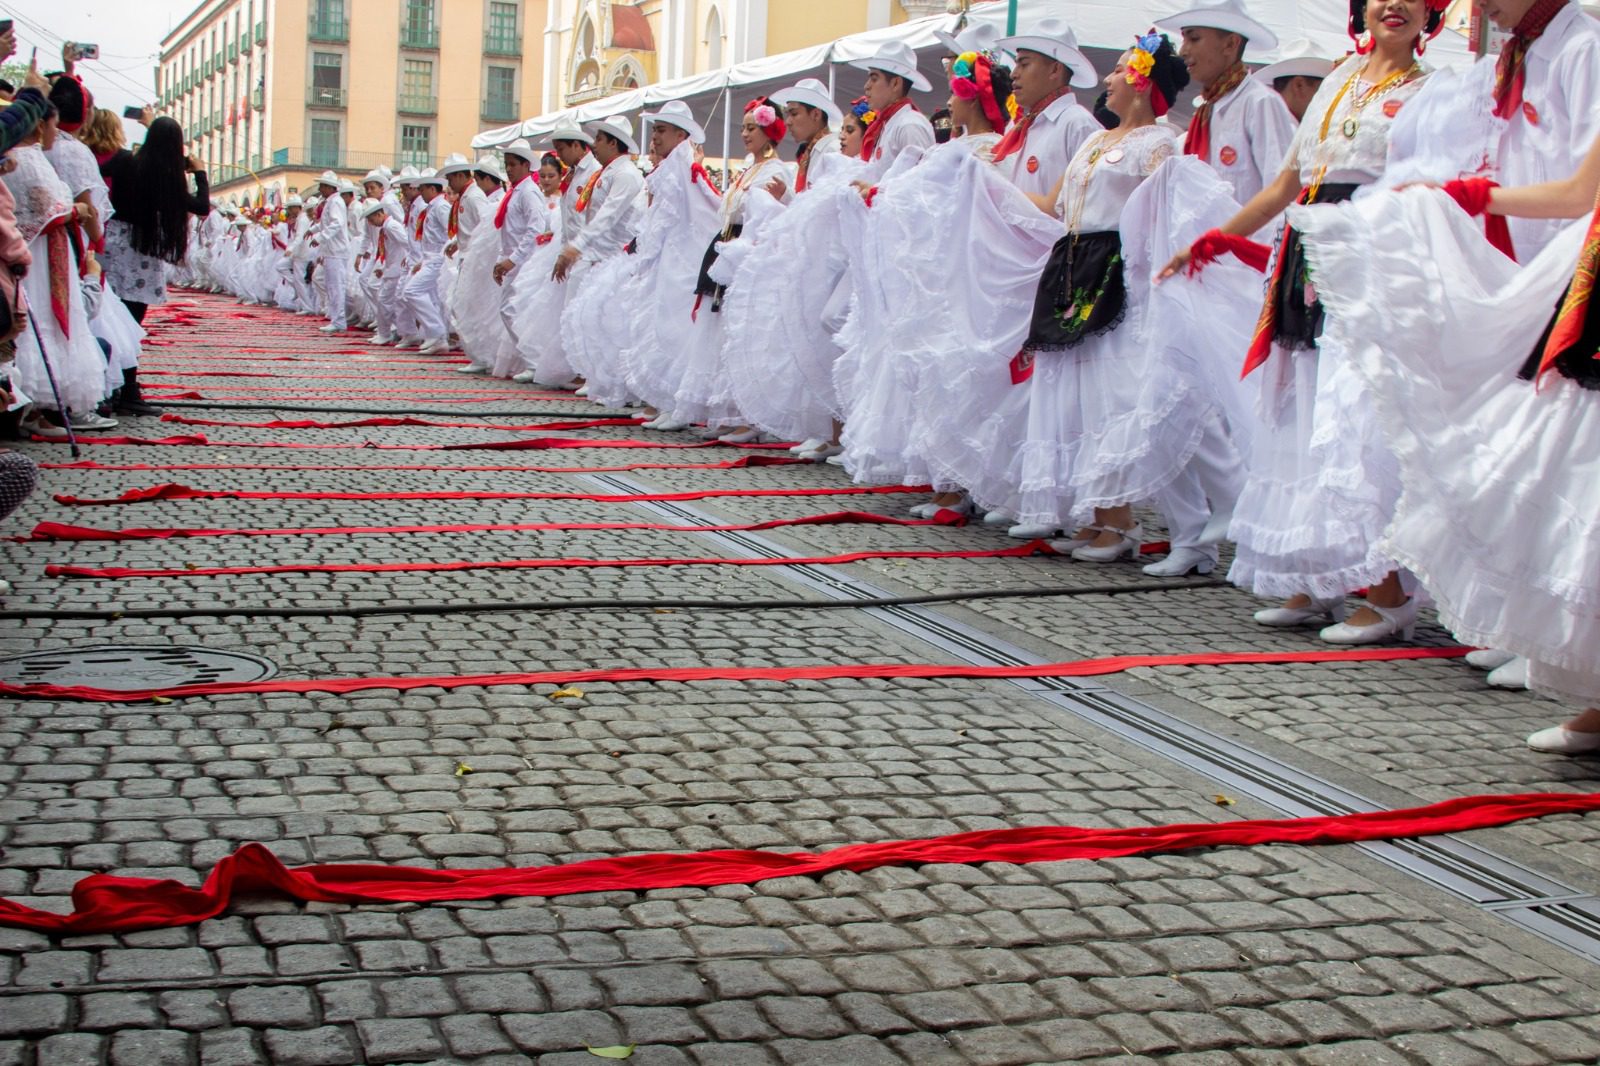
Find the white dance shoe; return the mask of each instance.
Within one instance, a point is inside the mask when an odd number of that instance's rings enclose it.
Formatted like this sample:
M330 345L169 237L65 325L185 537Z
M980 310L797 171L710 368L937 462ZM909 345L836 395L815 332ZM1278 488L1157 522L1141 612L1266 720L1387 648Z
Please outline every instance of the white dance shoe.
M1530 749L1545 753L1571 755L1600 752L1600 732L1573 731L1559 725L1538 731L1527 737L1526 743Z
M1047 539L1060 531L1057 527L1045 525L1018 524L1010 526L1007 530L1007 536L1014 539L1029 540Z
M489 369L488 367L473 363L469 363L468 365L457 368L456 372L461 374L472 375L488 374Z
M830 462L842 456L844 450L842 445L824 441L816 447L805 452L799 453L798 457L816 462Z
M1171 550L1165 559L1145 565L1142 569L1143 573L1155 577L1183 577L1192 573L1202 576L1210 574L1215 568L1218 562L1217 550L1191 547L1180 547Z
M1255 622L1263 626L1286 628L1330 621L1336 623L1343 622L1348 612L1343 598L1324 600L1313 599L1307 606L1298 608L1276 607L1259 610L1253 616Z
M1528 685L1528 660L1520 655L1514 657L1490 672L1485 680L1492 687L1516 690L1526 689Z
M1008 527L1014 523L1014 516L999 510L991 510L984 515L982 522L985 526L996 527L1004 526Z
M1464 658L1466 663L1479 670L1491 672L1496 670L1517 658L1514 653L1500 649L1488 648L1482 648L1469 652Z
M1382 607L1369 602L1365 605L1379 615L1379 621L1363 626L1353 625L1347 622L1340 622L1322 629L1319 635L1324 642L1342 645L1362 645L1386 642L1395 639L1408 640L1412 638L1418 614L1417 600L1413 597L1398 607Z
M435 339L428 341L418 349L418 355L436 355L447 354L449 350L449 344L447 340L441 339Z
M1103 563L1113 562L1125 558L1133 558L1137 556L1143 541L1142 525L1136 524L1132 528L1125 530L1107 527L1102 531L1118 534L1118 539L1115 543L1105 546L1086 545L1073 551L1071 557L1077 561Z

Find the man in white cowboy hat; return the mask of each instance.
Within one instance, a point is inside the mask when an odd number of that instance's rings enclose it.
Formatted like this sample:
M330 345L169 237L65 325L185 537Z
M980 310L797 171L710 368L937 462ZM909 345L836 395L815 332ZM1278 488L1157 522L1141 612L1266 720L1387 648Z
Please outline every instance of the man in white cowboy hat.
M600 166L579 192L576 205L582 226L576 234L564 237L566 244L556 262L552 277L564 282L579 261L596 262L622 254L625 247L636 235L639 213L638 198L644 187L644 176L630 158L640 150L625 117L610 117L584 126L593 139L593 154Z
M294 257L296 248L301 243L310 224L304 212L303 200L297 195L290 195L285 202L285 219L273 227L274 266L278 279L275 291L275 300L280 308L292 312L300 310L303 295L303 270L298 268Z
M486 205L486 198L474 179L474 165L465 155L454 153L447 157L437 172L445 180L452 197L450 217L451 236L445 250L447 258L453 258L467 250Z
M355 287L366 302L370 314L366 324L375 326L377 321L377 306L380 283L375 274L374 252L377 232L364 221L365 207L364 203L359 211L353 212L359 235L357 243L359 250L355 260ZM368 172L363 179L362 186L367 198L378 200L387 204L393 202L398 211L398 199L391 188L393 175L387 166L380 166ZM367 343L376 343L376 333Z
M449 204L444 198L445 179L431 168L423 172L418 182L421 202L412 230L414 245L413 261L404 284L403 299L405 307L418 324L418 333L423 342L419 347L419 355L444 354L448 349L448 330L439 296L439 275L444 263L444 249L448 242Z
M320 331L326 333L343 332L347 327L347 292L350 263L350 237L348 207L343 197L339 195L341 180L331 169L318 177L322 201L313 239L318 251L318 272L323 282L328 322Z
M1203 91L1185 137L1184 152L1205 160L1226 180L1240 205L1246 203L1279 175L1298 124L1281 98L1263 82L1248 78L1243 56L1247 46L1269 51L1277 47L1277 37L1247 12L1243 0L1209 0L1158 23L1158 28L1181 35L1180 55L1185 61L1193 83Z
M1337 61L1309 40L1302 38L1287 43L1280 52L1278 60L1256 71L1253 76L1264 84L1270 85L1282 98L1297 122L1302 121L1311 101L1324 80L1332 71Z
M1062 18L1045 18L1028 32L998 40L995 47L1016 57L1012 68L1013 88L1019 109L1016 120L994 150L993 160L1019 189L1033 195L1048 195L1081 145L1103 128L1091 113L1078 102L1071 89L1089 89L1099 83L1097 72L1077 44L1075 34Z
M485 154L478 156L473 166L473 175L475 182L488 200L490 209L498 205L499 198L504 194L504 187L507 180L505 170L498 160L491 155Z
M594 137L574 124L556 130L550 137L552 149L568 171L563 180L561 199L561 235L568 241L582 228L583 218L577 207L579 195L588 182L599 170L601 165L592 152Z
M507 188L491 221L498 233L500 258L493 268L492 277L501 287L501 319L513 341L518 342L511 307L525 284L536 283L543 279L522 279L521 268L538 246L538 238L551 229L550 210L535 177L538 154L526 138L518 138L502 149Z
M408 242L403 223L394 217L381 200L368 203L363 209L363 217L369 231L374 233L373 245L372 274L378 284L377 295L374 301L376 333L369 343L377 345L393 344L401 338L394 320L395 310L400 306L404 282L409 277L403 264L402 251Z
M996 52L1001 33L994 23L986 21L967 21L959 28L954 24L948 29L934 29L934 36L954 57L967 52ZM957 19L958 24L965 20L966 15Z
M842 112L823 83L816 78L806 78L794 85L772 94L768 100L782 107L790 135L797 145L796 160L797 168L796 193L806 190L811 161L820 156L841 151L837 128L842 124Z
M907 148L930 148L936 143L933 128L927 118L918 111L910 95L913 91L929 92L932 86L918 69L915 51L903 41L888 41L881 45L876 55L851 61L850 65L868 72L862 92L875 115L863 138L862 157L867 163L867 178L862 184L869 184L885 174L897 156Z

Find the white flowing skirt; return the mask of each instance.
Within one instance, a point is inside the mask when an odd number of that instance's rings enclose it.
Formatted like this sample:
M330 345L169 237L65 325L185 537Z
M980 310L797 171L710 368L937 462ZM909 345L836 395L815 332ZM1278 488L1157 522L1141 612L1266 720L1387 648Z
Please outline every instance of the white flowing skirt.
M449 308L450 316L464 352L473 364L493 368L509 336L500 314L502 287L494 282L493 269L498 260L498 233L491 227L479 227L488 231L469 242L466 252L458 254L460 265Z
M617 254L598 262L579 261L574 267L565 283L570 289L561 317L559 330L566 345L566 356L574 369L584 377L591 402L609 406L622 406L634 398L628 392L626 371L620 352L628 344L627 321L615 298L636 265L633 256Z
M537 247L508 283L513 287L504 310L510 319L512 336L519 358L514 373L524 370L532 371L540 384L557 385L568 383L577 374L568 358L560 322L575 281L555 282L550 275L563 246L558 238ZM510 368L497 363L496 374Z
M50 381L52 373L63 407L74 412L92 411L107 394L106 361L90 325L78 280L76 256L70 264L67 316L71 334L64 333L51 307L47 241L42 234L28 245L35 265L21 278L28 303L29 326L16 339L15 372L20 389L43 407L57 408Z
M1549 321L1584 242L1586 222L1574 223L1531 262L1521 267L1494 251L1483 238L1481 221L1469 218L1439 191L1417 188L1336 207L1295 211L1329 316L1326 331L1345 345L1377 408L1378 422L1396 458L1404 489L1383 540L1385 548L1429 587L1443 620L1462 641L1509 650L1530 658L1530 685L1550 694L1590 703L1600 701L1600 396L1551 371L1537 387L1516 374Z

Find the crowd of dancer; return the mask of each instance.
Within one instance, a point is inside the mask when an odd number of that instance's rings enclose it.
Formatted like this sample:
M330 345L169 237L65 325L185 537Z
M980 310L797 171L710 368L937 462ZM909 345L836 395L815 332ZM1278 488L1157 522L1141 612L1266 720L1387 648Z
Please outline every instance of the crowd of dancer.
M1499 59L1458 71L1430 69L1425 50L1443 23L1445 0L1349 0L1353 53L1338 61L1300 53L1251 76L1244 56L1278 44L1240 0L1210 0L1151 29L1130 26L1130 45L1109 70L1096 70L1060 18L1003 38L981 23L944 36L951 136L944 141L911 97L932 90L909 46L892 42L861 62L863 94L843 108L815 78L744 105L745 167L718 183L700 162L704 132L681 100L644 114L645 144L621 117L555 130L545 148L517 139L495 156L451 156L439 169L372 170L358 187L327 171L314 195L276 212L196 211L180 279L326 320L323 331L372 328L371 344L467 355L460 371L577 390L605 406L643 405L650 426L728 440L792 439L796 455L839 465L859 482L933 486L921 516L975 516L1090 565L1140 557L1144 537L1135 506L1160 514L1171 545L1145 572L1166 578L1213 571L1225 540L1236 545L1229 579L1274 603L1253 615L1260 626L1316 626L1321 640L1346 646L1407 639L1429 600L1494 682L1600 704L1600 507L1589 462L1600 453L1600 315L1590 303L1600 242L1600 27L1574 0L1490 0L1486 12L1510 38ZM1539 751L1600 751L1600 709L1529 737ZM1186 129L1166 120L1169 109L1200 93ZM1102 88L1092 108L1073 92Z

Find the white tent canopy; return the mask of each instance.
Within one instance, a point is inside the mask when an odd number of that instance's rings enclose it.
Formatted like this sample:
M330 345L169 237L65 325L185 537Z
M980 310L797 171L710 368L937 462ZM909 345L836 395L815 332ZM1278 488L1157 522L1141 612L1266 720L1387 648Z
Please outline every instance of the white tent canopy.
M839 40L625 92L479 134L471 144L478 149L500 147L521 135L536 144L558 127L619 115L630 117L674 98L686 102L707 132L707 152L714 155L744 154L734 143L734 101L772 93L808 75L835 87L835 98L843 103L857 95L864 73L846 64L873 56L884 41L901 40L917 51L920 67L936 90L919 96L918 105L929 111L941 106L945 93L941 61L946 53L933 31L953 27L954 19L949 15L928 17L844 37ZM1048 16L1067 17L1089 59L1105 73L1135 36L1156 22L1195 5L1176 0L1156 0L1140 5L1137 17L1123 0L1018 0L1019 32ZM1246 0L1250 13L1279 36L1278 50L1247 50L1246 59L1254 65L1277 60L1283 46L1298 39L1308 40L1330 56L1342 56L1350 50L1344 7L1287 0ZM1473 60L1464 39L1447 31L1429 45L1427 60L1435 66L1464 66ZM988 22L1005 31L1006 3L998 2L974 6L968 17L970 22ZM1087 103L1098 91L1080 93Z

